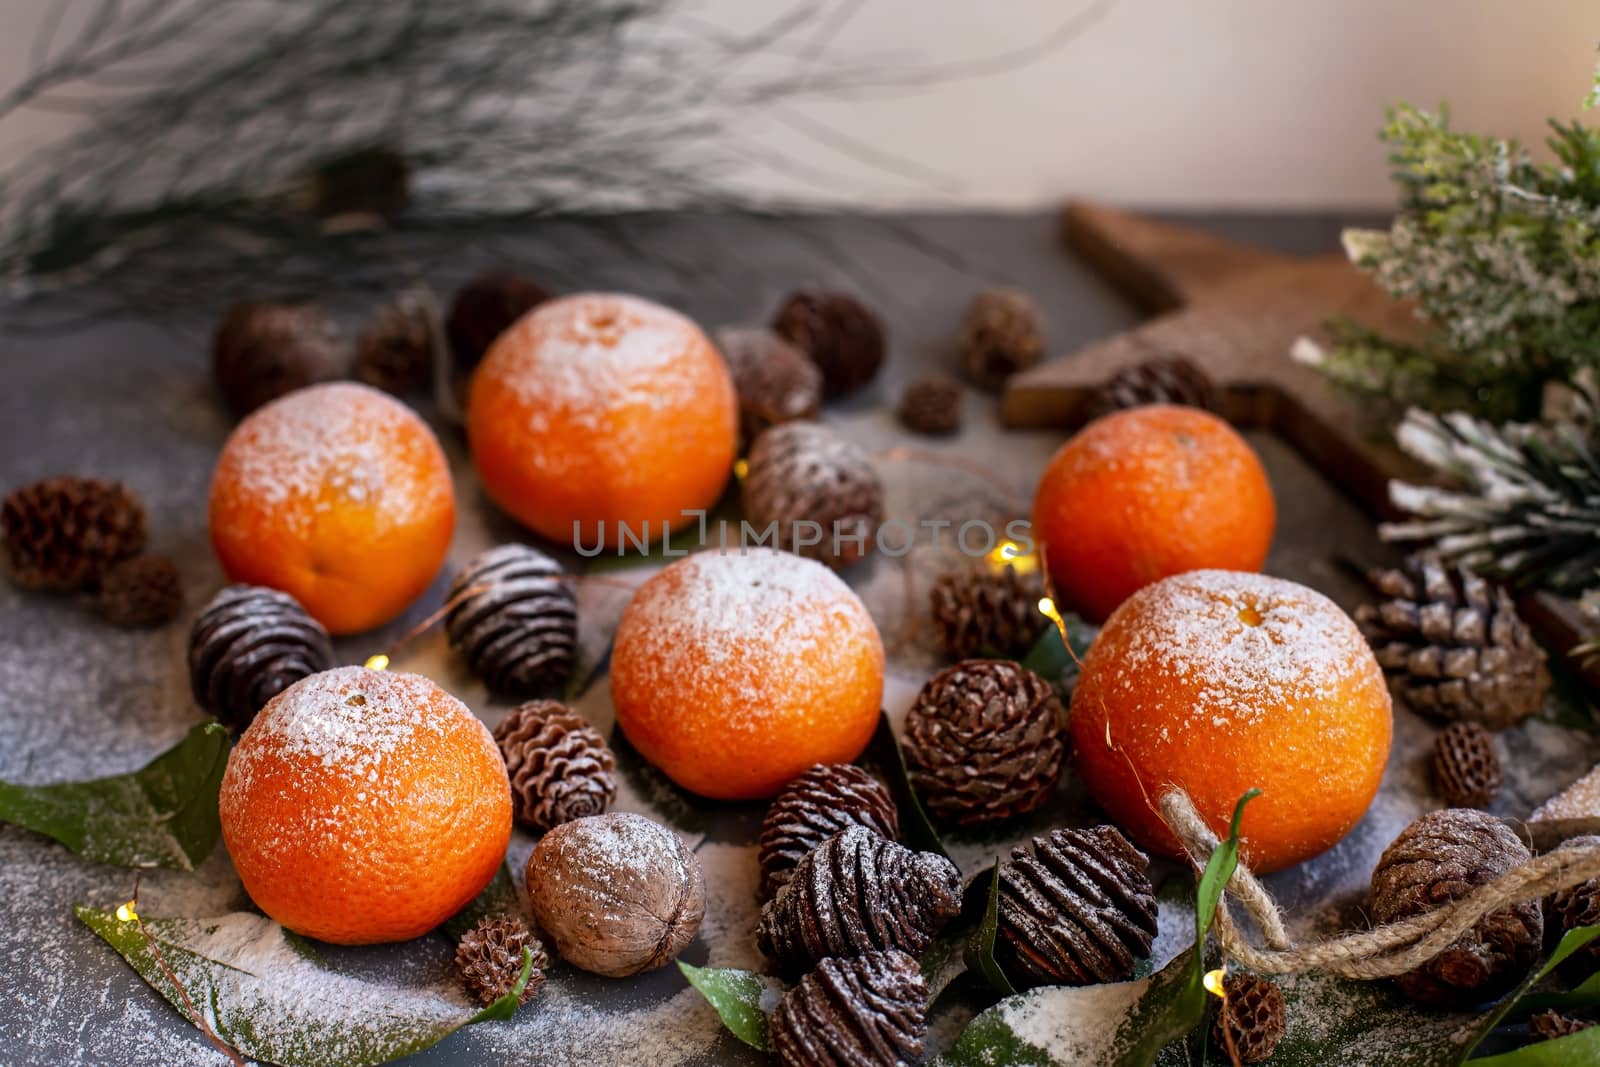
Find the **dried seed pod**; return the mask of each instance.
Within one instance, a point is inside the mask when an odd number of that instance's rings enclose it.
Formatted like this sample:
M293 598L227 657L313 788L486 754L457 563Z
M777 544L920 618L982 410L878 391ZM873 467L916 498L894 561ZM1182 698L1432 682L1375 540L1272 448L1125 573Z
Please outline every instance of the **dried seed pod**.
M533 961L528 981L518 999L519 1005L525 1005L537 994L545 981L544 971L549 967L549 957L539 939L533 936L526 923L514 916L487 916L460 938L455 957L456 966L469 993L484 1005L489 1005L512 990L521 976L524 946L528 949Z
M137 555L145 546L147 525L144 506L134 494L119 483L93 478L58 476L22 486L8 493L0 505L0 527L7 570L13 582L24 589L78 590L95 584L115 562Z
M365 326L357 340L353 371L358 380L393 394L402 396L423 389L432 379L435 358L436 314L431 296L423 289L404 293L380 307Z
M587 721L560 702L546 700L526 703L513 710L492 731L504 759L511 784L514 816L521 825L545 832L562 823L604 813L616 796L615 757L601 736Z
M900 951L871 952L855 958L823 960L781 999L770 1020L771 1047L783 1067L908 1067L920 1059L925 1045L928 990L915 959Z
M773 331L802 350L820 368L827 397L838 397L860 389L876 377L886 358L886 336L880 319L859 300L845 293L819 290L794 292L786 299L776 313L772 325Z
M1002 569L974 568L941 575L930 588L930 610L944 653L956 659L972 658L987 650L1003 656L1021 657L1030 651L1050 622L1037 608L1044 591L1042 578L1038 572L1022 575L1009 564Z
M1241 1063L1248 1065L1262 1063L1272 1055L1286 1031L1287 1008L1284 996L1277 985L1265 978L1249 973L1235 973L1224 979L1225 998L1219 1003L1212 1025L1212 1042L1218 1049L1235 1049Z
M98 612L110 622L123 627L150 627L162 625L175 619L182 609L182 589L177 567L170 558L160 555L141 555L114 564L100 581L95 601Z
M760 894L762 901L770 900L787 881L802 858L832 835L854 826L862 826L892 841L898 834L898 812L887 788L861 768L848 764L818 764L809 769L785 787L768 808L759 841L759 862L762 875Z
M984 388L997 390L1011 375L1035 365L1043 355L1045 340L1044 319L1033 299L1020 289L992 288L978 293L967 308L961 327L960 344L964 368L971 381Z
M798 348L767 328L727 329L718 333L718 346L728 366L739 402L741 438L747 447L767 428L791 421L816 419L820 415L822 399L822 375L820 369Z
M916 379L906 387L898 412L899 421L907 428L918 433L937 436L950 435L959 431L961 423L961 385L953 379L944 374L933 374Z
M199 706L237 731L245 729L270 699L298 680L332 667L333 655L328 633L287 593L265 587L237 584L221 589L195 619L189 636L188 659L192 691Z
M775 529L776 547L820 561L840 570L871 552L884 514L884 487L864 450L818 422L789 422L763 432L750 451L741 497L748 522L758 530Z
M1448 724L1435 739L1432 767L1435 785L1441 797L1452 807L1471 808L1488 808L1499 792L1502 782L1502 764L1495 739L1489 731L1476 722L1465 721Z
M530 546L510 542L490 549L473 558L450 585L445 626L449 641L493 692L511 696L534 696L564 682L572 672L577 650L577 610L575 593L556 561Z
M342 376L350 358L335 321L324 311L312 303L249 301L231 307L219 324L212 340L213 374L227 407L238 418L292 391Z

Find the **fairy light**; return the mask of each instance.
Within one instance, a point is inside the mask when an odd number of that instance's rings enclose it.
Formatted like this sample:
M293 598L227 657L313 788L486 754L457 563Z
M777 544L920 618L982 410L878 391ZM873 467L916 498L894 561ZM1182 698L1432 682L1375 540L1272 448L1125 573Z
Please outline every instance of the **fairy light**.
M127 923L139 921L139 916L136 910L136 900L130 900L116 908L115 915L120 922Z
M748 473L749 465L748 460L744 458L739 458L734 464L733 469L735 476L742 483L746 478Z
M1224 985L1225 972L1224 968L1218 968L1205 973L1202 978L1202 985L1207 992L1226 1001L1226 993Z
M1039 560L1036 554L1025 552L1017 541L1004 540L987 553L987 560L993 570L999 571L1009 566L1019 575L1031 574L1039 568Z
M366 669L377 671L381 671L386 670L390 662L390 656L384 653L379 653L370 657L366 660L364 665Z
M1065 623L1052 598L1046 595L1037 602L1037 610L1050 620L1065 635Z

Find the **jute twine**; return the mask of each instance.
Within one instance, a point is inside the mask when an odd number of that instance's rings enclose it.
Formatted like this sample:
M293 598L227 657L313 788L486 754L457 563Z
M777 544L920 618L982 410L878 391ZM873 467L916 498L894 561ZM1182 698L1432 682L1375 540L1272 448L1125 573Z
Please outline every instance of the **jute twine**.
M1267 946L1258 947L1245 938L1230 914L1225 897L1219 904L1214 924L1225 953L1256 973L1281 974L1321 971L1348 978L1368 980L1402 975L1436 957L1487 914L1512 905L1535 900L1600 876L1600 842L1570 842L1534 858L1453 903L1430 912L1365 931L1298 946L1289 937L1280 912L1269 893L1241 861L1225 888L1255 921ZM1187 793L1175 788L1162 796L1158 804L1164 819L1197 863L1204 865L1220 842L1201 819Z

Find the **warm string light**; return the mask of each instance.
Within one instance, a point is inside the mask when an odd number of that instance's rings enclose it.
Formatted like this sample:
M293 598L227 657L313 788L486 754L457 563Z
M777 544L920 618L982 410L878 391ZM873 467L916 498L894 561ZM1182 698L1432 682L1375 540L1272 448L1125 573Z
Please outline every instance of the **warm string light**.
M1217 968L1205 973L1202 978L1202 985L1206 991L1222 1000L1226 1001L1226 993L1224 981L1225 977L1225 968Z
M747 459L741 457L734 463L733 470L735 476L741 483L744 482L748 474L749 464Z
M386 670L390 662L390 656L383 653L379 653L370 657L365 661L364 666L367 670L382 671Z
M139 916L136 909L137 901L136 897L117 907L115 914L116 918L120 921L126 923L139 921Z

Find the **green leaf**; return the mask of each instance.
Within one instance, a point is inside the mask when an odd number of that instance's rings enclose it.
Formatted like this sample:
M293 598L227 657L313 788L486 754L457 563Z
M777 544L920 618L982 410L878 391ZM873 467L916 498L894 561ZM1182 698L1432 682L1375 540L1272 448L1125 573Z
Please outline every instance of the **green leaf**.
M1476 1041L1475 1018L1470 1014L1426 1009L1413 1004L1389 981L1359 981L1318 973L1282 976L1274 980L1285 998L1289 1028L1269 1061L1276 1067L1327 1067L1331 1064L1360 1064L1375 1067L1456 1067L1466 1054L1469 1044Z
M30 787L0 781L0 819L46 835L92 861L128 867L192 870L209 855L221 835L217 799L230 747L227 731L215 721L193 727L182 741L137 771L95 780Z
M466 1022L470 1025L486 1021L507 1021L513 1018L519 1006L519 1000L532 977L534 960L532 950L525 944L522 950L522 964L518 978L509 991L484 1008Z
M1512 1051L1471 1060L1472 1067L1579 1067L1600 1064L1600 1027L1592 1027L1578 1033L1550 1040L1539 1041Z
M508 869L503 862L490 883L456 915L446 921L439 929L453 941L457 941L485 917L499 915L523 916L520 901Z
M1512 993L1501 1000L1494 1009L1482 1018L1476 1030L1476 1036L1465 1051L1469 1056L1488 1034L1501 1024L1519 1005L1535 986L1549 975L1554 969L1600 934L1600 927L1582 927L1566 932L1546 962L1527 976ZM1473 1064L1480 1061L1468 1060Z
M1240 844L1240 829L1243 813L1248 802L1261 794L1261 790L1253 788L1245 793L1238 801L1230 823L1229 835L1211 855L1197 889L1196 924L1197 928L1196 945L1203 946L1225 887L1237 867ZM1196 977L1197 987L1201 974L1197 970Z
M989 872L985 906L982 920L968 941L964 957L968 969L982 977L992 990L1003 996L1011 996L1018 992L993 955L998 923L998 907L1000 884L999 870L1000 864L998 859Z
M1097 628L1071 613L1061 616L1068 636L1064 639L1060 628L1054 625L1047 626L1033 647L1021 662L1024 667L1055 685L1065 687L1077 676L1078 664L1087 653L1098 632Z
M680 960L677 965L689 982L713 1007L728 1030L746 1044L763 1051L770 1050L768 1034L768 1016L785 987L774 978L739 969L697 967Z
M143 924L119 921L113 913L78 904L74 910L80 920L115 949L153 987L191 1021L182 996L157 959L152 941L193 1005L198 1006L217 1035L248 1058L289 1067L371 1067L430 1047L467 1024L511 1017L532 970L532 955L524 951L522 972L513 990L481 1011L437 989L398 988L369 982L324 966L309 944L260 914L237 912L210 919L146 919Z
M878 726L867 750L867 755L880 768L898 808L901 843L916 851L936 853L949 858L943 842L911 785L903 752L895 736L887 714L881 714Z

